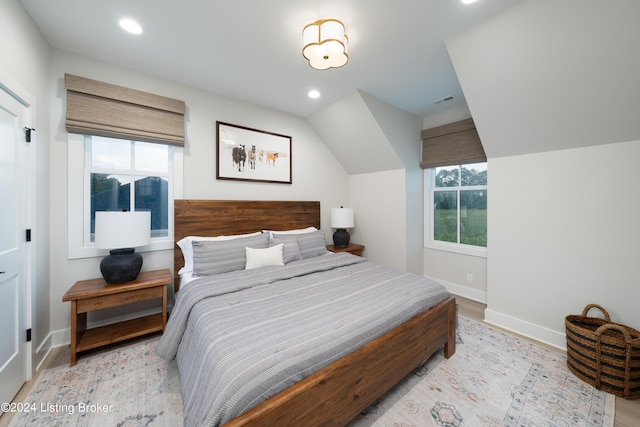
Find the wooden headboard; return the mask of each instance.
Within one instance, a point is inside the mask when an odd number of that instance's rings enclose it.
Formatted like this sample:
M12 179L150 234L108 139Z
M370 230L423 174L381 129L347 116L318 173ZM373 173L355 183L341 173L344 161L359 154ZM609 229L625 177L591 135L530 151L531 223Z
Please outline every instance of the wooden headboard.
M231 200L174 200L174 242L177 242L187 236L215 236L248 233L267 229L274 230L282 230L303 228L313 226L320 229L320 201L253 201ZM185 265L180 248L174 243L174 293L179 290L179 278L178 271Z

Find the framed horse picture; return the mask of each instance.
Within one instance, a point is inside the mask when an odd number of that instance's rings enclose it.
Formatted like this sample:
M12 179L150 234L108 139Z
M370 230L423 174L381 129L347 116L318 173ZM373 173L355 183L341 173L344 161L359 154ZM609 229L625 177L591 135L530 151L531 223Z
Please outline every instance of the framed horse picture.
M292 137L217 121L216 128L217 163L216 178L222 180L237 180L292 184Z

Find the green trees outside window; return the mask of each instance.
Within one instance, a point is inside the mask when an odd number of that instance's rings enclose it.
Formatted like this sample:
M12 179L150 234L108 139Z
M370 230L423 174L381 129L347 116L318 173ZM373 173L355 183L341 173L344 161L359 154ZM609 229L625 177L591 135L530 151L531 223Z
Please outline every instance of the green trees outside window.
M440 167L435 168L435 179L433 191L433 239L439 241L463 244L483 247L487 247L487 170L486 163Z

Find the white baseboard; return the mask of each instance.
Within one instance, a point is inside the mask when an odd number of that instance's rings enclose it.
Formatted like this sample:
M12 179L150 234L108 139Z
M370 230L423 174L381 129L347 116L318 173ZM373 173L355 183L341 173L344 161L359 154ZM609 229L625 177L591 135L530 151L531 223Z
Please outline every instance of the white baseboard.
M486 308L484 314L484 321L487 323L532 339L548 345L566 352L566 335L562 333L498 312ZM487 302L487 295L486 291L481 291L462 285L441 280L433 277L425 276L442 284L451 293L469 299L486 304Z
M450 282L443 281L443 280L428 276L424 276L432 280L434 280L442 284L450 293L461 296L468 299L486 304L487 298L486 291L482 291L471 288L467 286L457 284Z
M52 335L50 332L36 350L35 355L36 360L35 361L36 369L34 373L39 371L42 365L50 353L52 349Z
M52 348L55 348L68 345L70 344L70 328L60 330L51 332L51 344Z
M551 346L566 352L566 335L562 333L507 315L489 309L485 309L484 318L485 322L535 340Z

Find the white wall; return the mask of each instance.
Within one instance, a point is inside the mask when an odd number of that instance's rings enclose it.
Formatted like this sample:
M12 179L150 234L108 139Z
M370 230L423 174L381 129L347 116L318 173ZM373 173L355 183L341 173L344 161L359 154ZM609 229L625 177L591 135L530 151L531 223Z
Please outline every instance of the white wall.
M370 242L365 251L366 256L397 268L419 274L423 274L422 239L422 174L419 166L421 119L409 113L360 91L355 91L308 117L307 119L350 174L350 204L358 218L354 234L357 243L362 243L365 239ZM373 226L362 228L363 224L387 224L393 219L394 233L389 241L380 238L380 229ZM383 180L387 177L392 177L389 182ZM400 211L404 217L397 216ZM376 186L379 180L381 187Z
M424 264L425 276L431 277L441 282L452 293L483 303L487 303L487 259L483 257L472 256L440 250L424 248Z
M55 242L51 251L51 328L55 335L55 345L68 341L68 329L70 324L68 303L61 303L62 296L75 281L99 276L99 258L67 259L67 133L64 128L65 102L64 73L70 73L179 99L186 101L187 142L184 151L183 197L204 199L307 200L320 200L322 209L322 226L329 242L332 231L329 226L329 208L348 202L348 177L344 169L304 119L146 75L59 50L54 50L51 80L53 90L51 104L53 136L51 142L51 196L54 201L51 212L51 241ZM293 185L220 181L215 179L215 124L217 120L292 136ZM153 253L143 253L144 262L143 270L173 267L173 251L160 251ZM102 315L90 315L89 322L99 322L105 318L124 314L117 309Z
M560 347L564 346L564 317L569 314L579 314L588 303L596 303L605 307L615 321L640 329L640 311L636 308L640 297L640 280L638 274L640 223L640 192L637 187L640 182L640 141L621 143L527 155L490 159L491 189L489 200L489 220L488 299L487 320L544 340Z
M32 367L37 367L43 360L49 347L49 248L49 194L48 190L49 174L49 111L48 107L49 93L50 47L17 0L5 0L0 3L0 40L2 40L2 54L0 54L0 74L17 83L34 101L32 108L32 125L36 130L34 137L35 141L29 148L32 154L32 169L28 172L33 180L31 184L35 189L35 194L27 194L28 198L33 205L30 210L32 217L29 225L32 229L32 238L31 249L34 262L31 271L31 319L29 323L32 328Z
M402 270L407 270L406 227L406 174L404 169L354 175L349 176L349 187L351 206L354 210L355 225L351 238L352 242L366 245L364 256L377 263Z
M388 144L393 150L404 166L404 187L396 187L395 192L404 192L405 214L403 221L404 228L405 261L402 270L419 274L423 273L423 258L422 254L423 242L423 217L422 212L423 186L422 171L419 164L421 153L421 119L394 106L364 93L360 93L380 130L385 136ZM379 198L379 194L370 191L366 196ZM382 252L386 249L384 245L376 249ZM390 252L385 255L390 257Z
M451 38L446 44L488 158L489 196L486 320L561 347L565 345L563 320L566 315L579 313L588 302L604 304L617 321L640 327L640 319L632 303L638 300L638 281L634 264L639 258L637 239L640 234L634 214L638 209L638 155L640 92L637 77L640 72L640 28L635 22L640 13L640 1L622 0L612 3L593 0L525 0L473 29Z

